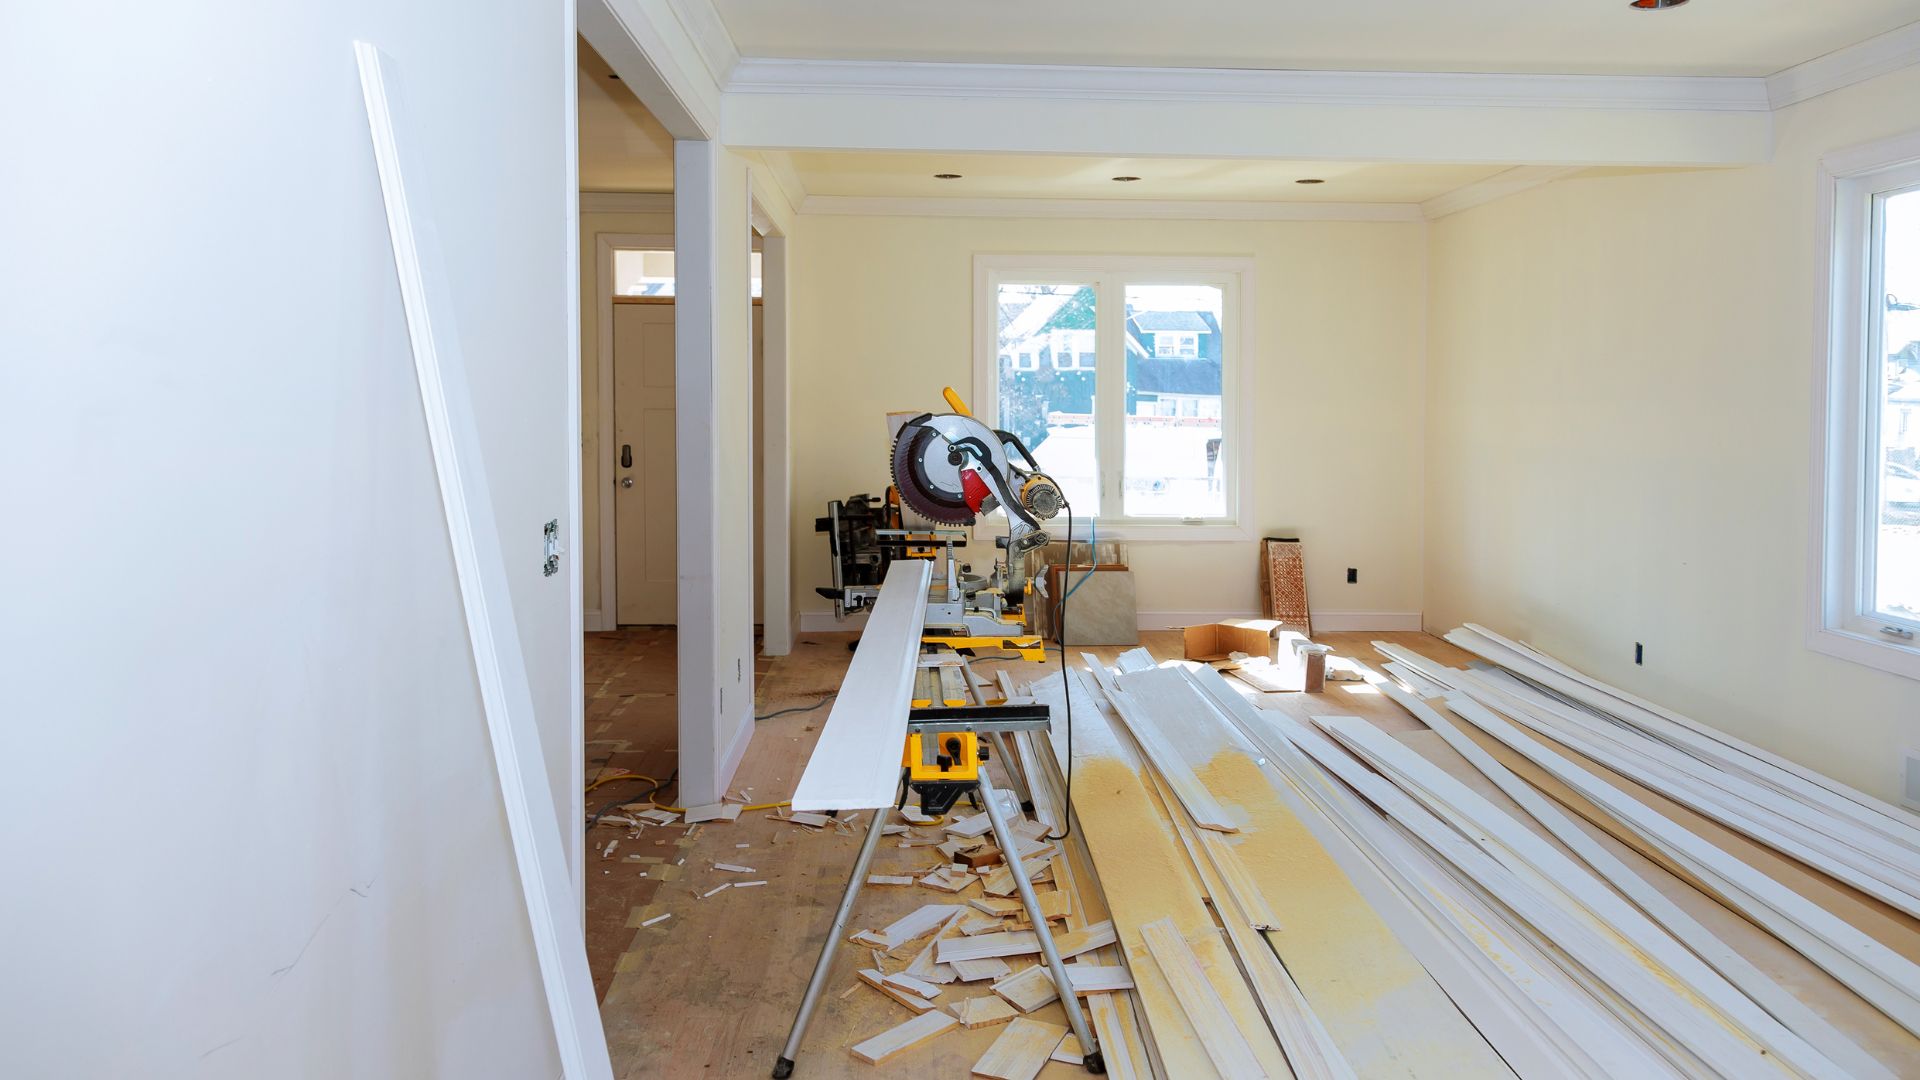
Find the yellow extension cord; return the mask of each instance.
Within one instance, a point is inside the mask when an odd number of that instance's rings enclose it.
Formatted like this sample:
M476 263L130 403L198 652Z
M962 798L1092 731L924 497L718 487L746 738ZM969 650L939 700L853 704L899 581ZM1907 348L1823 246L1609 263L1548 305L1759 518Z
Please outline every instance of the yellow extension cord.
M659 780L647 775L629 772L623 772L613 775L601 777L588 785L584 793L589 794L600 786L621 780L636 779L658 784L662 784ZM743 806L742 811L771 809L790 805L790 801L781 801ZM684 814L686 808L675 806L668 806L657 803L650 794L647 799L648 803L655 808Z

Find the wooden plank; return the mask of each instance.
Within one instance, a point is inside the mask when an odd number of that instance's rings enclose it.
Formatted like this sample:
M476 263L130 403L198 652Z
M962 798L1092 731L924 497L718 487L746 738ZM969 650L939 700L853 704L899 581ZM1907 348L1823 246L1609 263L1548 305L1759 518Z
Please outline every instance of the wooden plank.
M1812 960L1909 1031L1920 1035L1920 967L1764 874L1604 782L1464 696L1448 699L1453 712L1530 760L1690 870L1703 885Z
M891 950L932 932L944 925L953 916L966 910L961 906L949 904L930 904L921 907L897 920L878 933L887 942L886 949Z
M569 1080L611 1080L612 1067L586 955L578 896L573 881L513 612L510 579L485 469L483 451L457 338L447 275L429 205L415 205L426 188L416 154L418 136L400 107L397 70L387 55L369 42L354 41L353 46L415 372L484 716L561 1072Z
M936 998L943 992L939 986L925 982L905 973L883 974L883 981L889 985L909 993L928 999Z
M1691 916L1574 823L1568 815L1467 736L1444 715L1396 688L1383 687L1383 691L1421 720L1467 762L1585 864L1747 996L1852 1076L1877 1079L1892 1075L1858 1045Z
M1198 1032L1208 1055L1222 1076L1232 1078L1255 1078L1268 1076L1247 1040L1228 1014L1225 1003L1209 981L1198 960L1171 919L1159 919L1141 927L1141 937L1154 961L1167 979L1189 1020Z
M1842 1077L1841 1069L1754 1003L1597 878L1456 781L1364 720L1353 718L1316 718L1316 722L1361 756L1381 774L1425 795L1428 806L1449 811L1449 819L1437 818L1388 785L1369 785L1401 797L1379 804L1398 821L1424 836L1429 828L1453 851L1448 859L1504 901L1508 909L1531 924L1675 1040L1731 1075L1761 1070L1783 1061L1805 1076ZM1730 1027L1744 1033L1753 1045L1734 1043L1722 1029ZM1618 947L1606 934L1616 935L1639 954ZM1494 855L1502 853L1513 861L1504 868ZM1461 837L1478 837L1478 847Z
M697 807L688 807L685 812L685 821L690 824L716 820L733 821L737 819L742 809L741 805L736 803L715 803Z
M793 811L873 809L892 805L898 790L900 749L904 742L931 571L931 560L905 559L891 563L835 702L791 800Z
M950 965L961 982L975 982L1001 978L1011 973L1011 969L1004 959L996 957L982 959L950 961Z
M883 973L877 969L862 969L856 972L857 977L863 982L917 1013L924 1013L936 1007L931 1001L888 984Z
M1083 838L1096 863L1117 868L1102 878L1100 892L1123 947L1132 955L1138 948L1138 926L1167 915L1195 933L1215 926L1187 857L1170 830L1166 813L1144 779L1145 765L1108 718L1106 701L1094 694L1076 670L1028 686L1036 700L1052 705L1057 718L1068 690L1075 697L1072 715L1075 835ZM1132 995L1147 1023L1161 1074L1185 1079L1220 1075L1166 981L1152 965L1138 965L1133 972L1137 987ZM1223 941L1206 944L1208 969L1217 973L1231 1019L1246 1030L1264 1032L1265 1022L1257 1002L1237 973L1235 962ZM1058 723L1043 744L1051 748L1058 772L1068 763L1065 723ZM1286 1076L1285 1058L1277 1043L1267 1036L1261 1052L1273 1075Z
M1079 930L1055 936L1055 946L1063 961L1114 943L1118 940L1114 923L1110 920L1104 920L1098 923L1091 924Z
M1023 1013L1030 1013L1058 999L1057 990L1046 967L1035 965L992 985L993 992L1003 998Z
M1127 675L1119 683L1102 669L1095 669L1095 676L1141 750L1166 779L1197 826L1227 833L1238 832L1238 825L1194 775L1194 767L1175 740L1169 739L1162 724L1174 724L1177 707L1165 697L1166 679L1185 685L1178 670L1150 668Z
M952 1003L949 1008L964 1027L970 1030L1007 1023L1019 1016L1018 1012L1002 998L990 994L984 996L966 999Z
M1068 1031L1064 1026L1045 1023L1023 1017L1013 1020L972 1068L973 1074L999 1080L1033 1080Z
M851 1047L851 1053L861 1060L874 1065L882 1064L959 1026L959 1021L947 1012L930 1011Z
M938 943L937 958L940 963L949 963L955 960L972 960L1039 953L1038 937L1034 931L1013 931L944 940Z

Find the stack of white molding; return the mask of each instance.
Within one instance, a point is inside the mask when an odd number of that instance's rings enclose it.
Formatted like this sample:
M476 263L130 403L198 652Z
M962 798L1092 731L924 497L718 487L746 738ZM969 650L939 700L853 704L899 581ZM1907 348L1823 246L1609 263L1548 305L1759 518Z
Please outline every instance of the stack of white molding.
M1495 673L1449 668L1405 650L1381 647L1394 662L1377 686L1422 721L1520 807L1528 821L1504 811L1398 740L1355 716L1302 719L1257 707L1214 671L1176 662L1154 669L1142 650L1125 656L1111 672L1088 658L1089 678L1067 677L1097 702L1092 717L1075 716L1076 735L1092 722L1109 755L1115 743L1161 796L1168 825L1182 838L1269 1030L1208 1030L1206 1039L1278 1043L1296 1075L1341 1077L1378 1071L1368 1039L1336 1021L1339 1002L1292 981L1286 934L1270 933L1298 914L1265 893L1274 881L1237 864L1237 844L1256 842L1247 808L1262 800L1292 814L1444 993L1474 1044L1521 1077L1892 1077L1893 1072L1614 857L1555 804L1468 738L1448 716L1401 686L1444 697L1446 709L1511 747L1636 831L1748 918L1803 953L1911 1032L1920 1016L1920 969L1858 930L1583 770L1526 733L1530 729L1646 767L1648 787L1683 778L1700 782L1700 811L1749 835L1807 847L1822 836L1829 863L1890 895L1920 886L1902 849L1920 837L1904 814L1585 679L1475 627L1461 644L1532 679L1539 669L1588 695ZM1228 757L1253 767L1270 788L1257 798L1221 788L1219 764ZM1126 875L1125 852L1091 851L1111 890ZM1391 1062L1398 1075L1442 1075L1459 1070L1401 1055ZM1442 1016L1426 1020L1436 1042L1470 1055ZM1588 698L1620 706L1632 719L1589 711ZM1057 675L1034 687L1040 699L1059 698ZM1064 732L1058 724L1051 743L1064 763ZM1370 1003L1384 1019L1396 1006L1385 999Z

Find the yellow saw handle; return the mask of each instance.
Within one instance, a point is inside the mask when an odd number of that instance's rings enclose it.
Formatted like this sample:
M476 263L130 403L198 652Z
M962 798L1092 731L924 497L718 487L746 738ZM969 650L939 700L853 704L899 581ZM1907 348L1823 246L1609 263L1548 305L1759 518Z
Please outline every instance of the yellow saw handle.
M972 417L971 413L964 401L952 387L945 387L943 391L943 396L950 408L956 413L963 416Z

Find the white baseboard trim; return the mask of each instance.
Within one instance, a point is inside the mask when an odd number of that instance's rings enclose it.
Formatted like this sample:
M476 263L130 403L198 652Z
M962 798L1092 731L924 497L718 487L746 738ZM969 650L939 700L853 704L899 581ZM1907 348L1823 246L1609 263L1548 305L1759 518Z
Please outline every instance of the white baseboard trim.
M601 610L597 609L583 610L583 626L586 631L591 632L607 631L617 629L617 626L604 624Z
M1331 611L1315 611L1312 616L1316 632L1420 632L1423 628L1421 612ZM1256 611L1217 611L1143 611L1137 613L1137 627L1142 630L1161 630L1176 629L1229 619L1259 618ZM800 632L857 632L865 625L865 613L837 621L831 612L809 611L800 614Z

